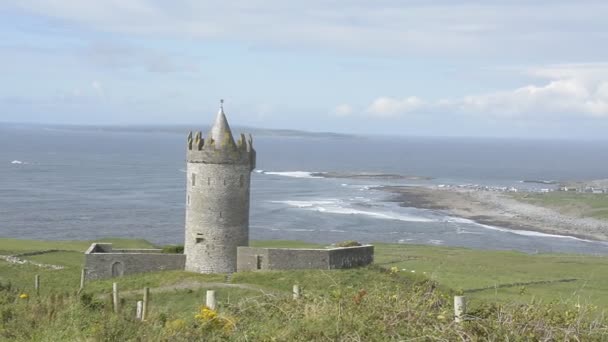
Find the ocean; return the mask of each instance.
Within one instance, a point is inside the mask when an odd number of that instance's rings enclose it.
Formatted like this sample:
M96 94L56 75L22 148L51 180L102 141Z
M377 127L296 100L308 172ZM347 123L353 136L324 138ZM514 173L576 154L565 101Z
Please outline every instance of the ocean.
M258 157L257 168L252 175L250 234L252 239L278 239L330 243L346 240L454 246L489 249L516 250L531 253L556 252L608 255L608 243L482 225L469 220L450 216L439 210L405 208L390 200L392 194L373 189L382 185L474 184L526 188L549 187L545 185L521 182L524 180L570 180L608 178L608 142L521 140L477 138L369 137L291 137L265 135L253 137ZM95 130L71 130L34 126L0 125L0 237L64 240L110 237L143 238L158 244L183 243L185 192L185 145L187 133L138 132ZM428 180L364 180L314 177L314 172L374 172L433 177Z

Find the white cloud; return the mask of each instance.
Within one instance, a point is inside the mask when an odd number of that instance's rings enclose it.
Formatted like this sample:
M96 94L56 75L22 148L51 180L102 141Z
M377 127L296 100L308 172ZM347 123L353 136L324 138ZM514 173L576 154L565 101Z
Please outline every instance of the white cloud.
M332 113L337 116L344 117L349 116L353 114L353 108L351 105L347 104L339 104L341 105L336 106L333 111Z
M470 95L454 99L446 98L433 101L426 101L414 96L400 99L389 97L380 97L372 101L367 110L370 115L384 117L395 117L414 112L453 113L468 115L479 115L503 118L531 119L558 116L587 117L608 117L608 65L588 65L582 64L554 66L526 70L527 74L543 78L544 83L538 84L531 84L510 90Z
M608 49L604 43L608 28L604 23L608 7L605 2L590 0L571 1L547 0L523 3L519 1L485 2L471 0L449 1L339 1L311 0L303 2L272 0L261 1L257 0L214 1L186 0L166 2L149 0L122 1L118 0L97 1L93 0L21 0L5 6L15 7L29 12L73 22L96 30L157 37L219 39L255 44L306 47L314 46L332 49L361 50L382 54L401 54L425 53L442 54L447 51L460 54L511 56L516 55L528 57L532 54L589 55L592 50L597 57L599 50L605 55Z
M414 96L411 96L403 99L397 99L389 97L380 97L374 100L367 109L366 112L373 116L380 117L395 117L404 114L413 112L423 108L427 105L419 98Z

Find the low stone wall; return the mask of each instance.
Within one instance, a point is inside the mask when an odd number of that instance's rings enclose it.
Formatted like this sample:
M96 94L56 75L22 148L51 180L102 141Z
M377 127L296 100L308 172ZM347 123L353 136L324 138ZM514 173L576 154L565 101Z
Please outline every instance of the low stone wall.
M237 254L237 271L268 270L314 269L335 269L350 268L367 265L373 263L374 247L371 245L325 249L305 249L283 248L268 248L238 247Z
M162 254L160 249L125 249L113 250L111 244L101 244L93 243L85 253L85 266L87 279L100 279L132 274L165 270L183 270L185 266L185 254Z

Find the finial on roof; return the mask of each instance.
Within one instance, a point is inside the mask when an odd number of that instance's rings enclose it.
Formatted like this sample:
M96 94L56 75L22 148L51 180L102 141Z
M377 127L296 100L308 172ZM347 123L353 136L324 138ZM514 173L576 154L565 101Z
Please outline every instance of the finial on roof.
M220 99L220 109L222 113L224 109L223 108L224 99Z

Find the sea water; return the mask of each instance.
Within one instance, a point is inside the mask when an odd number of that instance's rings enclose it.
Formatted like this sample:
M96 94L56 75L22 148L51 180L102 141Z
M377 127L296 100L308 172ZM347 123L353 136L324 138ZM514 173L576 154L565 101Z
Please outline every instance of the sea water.
M444 211L401 207L390 200L393 195L373 188L384 185L401 185L476 184L493 186L542 187L548 186L521 182L528 179L553 180L608 178L608 143L604 142L449 138L347 137L298 137L256 136L253 141L258 154L257 170L252 173L250 234L252 239L284 239L328 243L345 240L440 245L492 249L510 249L533 253L554 252L608 254L608 244L569 237L488 226L448 215ZM41 126L6 126L0 126L0 236L31 239L94 239L104 237L144 238L159 244L182 243L184 231L185 179L185 133L121 132L58 129ZM433 177L429 180L395 180L322 178L314 172L372 172Z

